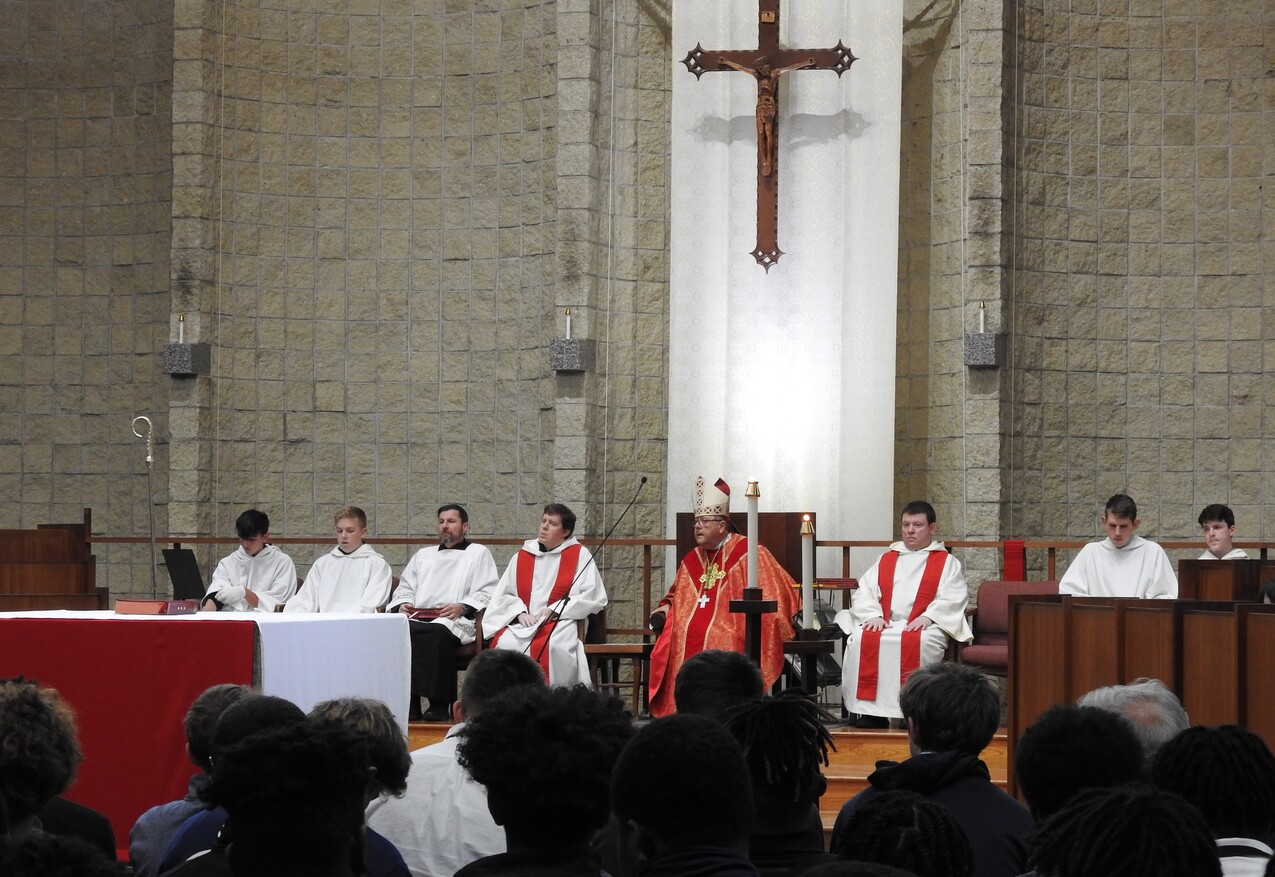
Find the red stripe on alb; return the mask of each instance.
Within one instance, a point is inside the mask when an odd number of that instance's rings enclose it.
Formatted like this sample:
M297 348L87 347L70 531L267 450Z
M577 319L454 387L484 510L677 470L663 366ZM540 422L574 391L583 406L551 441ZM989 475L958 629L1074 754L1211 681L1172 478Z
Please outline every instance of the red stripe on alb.
M858 700L876 700L879 676L880 646L880 632L863 630L860 638L859 677L856 695ZM908 619L909 623L916 620L928 608L936 594L948 553L940 550L930 552L923 571L921 582ZM883 555L878 565L878 582L881 592L882 617L889 623L893 593L894 577L899 552L891 551ZM900 686L919 667L922 630L902 632L900 658Z
M568 594L575 577L581 547L578 543L567 547L561 554L555 582L546 603L546 607L552 607ZM529 612L536 556L524 549L519 551L517 558L516 584L519 597ZM549 652L547 642L557 624L557 619L544 622L534 636L528 653L537 657L548 681L549 677Z

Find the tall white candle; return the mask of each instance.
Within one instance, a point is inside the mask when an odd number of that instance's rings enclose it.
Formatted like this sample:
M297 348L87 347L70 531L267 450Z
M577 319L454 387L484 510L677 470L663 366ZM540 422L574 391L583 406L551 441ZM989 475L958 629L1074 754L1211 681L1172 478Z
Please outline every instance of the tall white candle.
M184 344L184 329L185 317L183 313L178 316L178 344Z
M986 311L985 302L980 300L978 313L979 321L979 326L978 330L980 334L985 333L986 329L985 323Z
M566 308L565 312L566 322L565 340L571 340L572 334L572 313L571 308Z
M746 490L747 506L747 536L748 540L747 555L748 568L747 581L747 587L755 589L758 585L758 553L759 535L758 514L760 491L757 479L749 479Z
M814 615L813 611L814 601L813 587L814 581L814 527L809 515L803 515L800 532L802 545L802 623L803 629L810 630L814 628Z

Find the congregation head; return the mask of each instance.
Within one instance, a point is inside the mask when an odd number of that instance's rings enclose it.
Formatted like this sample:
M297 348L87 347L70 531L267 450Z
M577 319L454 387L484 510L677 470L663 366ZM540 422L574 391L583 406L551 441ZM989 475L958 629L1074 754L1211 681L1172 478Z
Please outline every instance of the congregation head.
M236 533L241 540L250 540L268 535L270 531L270 520L267 514L256 509L249 509L238 516L235 523Z
M1275 832L1275 757L1259 735L1234 724L1218 727L1195 726L1184 731L1161 747L1151 766L1151 779L1158 787L1180 795L1199 809L1216 837L1239 837L1267 839Z
M675 681L674 698L678 713L700 715L722 722L733 708L748 702L760 700L765 692L764 681L757 663L743 653L726 650L704 650L687 659L679 670Z
M327 873L333 862L354 860L353 848L361 859L361 834L372 761L367 738L340 723L312 723L304 720L262 730L224 748L216 757L215 770L203 794L208 802L227 811L226 831L234 841L227 850L231 873L249 875L300 875Z
M693 846L745 847L754 823L753 795L744 753L739 743L721 724L703 716L678 714L652 721L640 729L620 757L611 780L612 804L623 846L649 856L658 850L680 849Z
M465 719L469 720L479 715L491 699L513 688L524 685L545 685L545 677L540 665L529 656L514 650L487 649L480 652L470 663L461 682L460 697Z
M1061 704L1044 711L1023 734L1014 751L1014 766L1020 790L1037 821L1043 821L1056 812L1081 789L1110 787L1136 781L1141 777L1144 760L1142 744L1127 721L1117 714L1092 707Z
M210 767L212 731L224 711L252 690L246 686L226 683L212 686L199 695L192 704L185 717L183 727L187 742L187 750L191 761L206 772Z
M293 703L280 697L253 692L248 692L226 708L213 726L209 740L209 751L215 770L219 753L243 739L261 731L293 724L306 723L305 713Z
M851 812L831 851L842 859L872 862L898 868L917 877L975 877L975 856L970 841L961 826L946 807L913 791L900 789L880 792L869 797Z
M0 682L0 793L11 830L22 830L51 799L65 790L73 781L82 758L73 711L56 690L18 679Z
M913 747L920 751L945 752L954 751L977 755L989 744L999 725L1001 708L1000 695L993 681L972 667L953 663L937 663L921 667L911 674L899 693L899 707L908 725Z
M1222 873L1215 843L1201 812L1179 796L1144 784L1131 784L1105 789L1090 789L1080 792L1041 827L1034 839L1028 865L1041 877L1128 877L1132 875L1190 875L1194 877L1219 877Z
M321 702L311 709L308 718L317 727L332 725L349 729L366 742L372 771L369 776L368 800L381 795L400 795L406 790L411 761L407 745L407 738L389 707L381 701L369 698L345 697Z
M751 778L759 823L779 821L791 814L805 815L824 793L828 784L821 769L828 764L828 751L836 747L823 721L822 711L814 701L804 694L784 693L742 703L727 715L724 725L741 745Z
M78 838L43 832L32 832L19 838L6 838L0 835L0 873L6 877L122 877L129 873L122 865L106 857L103 852L91 844Z
M503 826L511 847L515 842L536 847L584 842L607 820L610 777L617 758L632 734L632 720L619 701L583 687L555 687L519 685L487 701L478 715L466 723L458 746L458 760L474 780L486 788L488 808L496 824Z
M1158 680L1141 678L1132 683L1099 688L1085 694L1077 700L1078 705L1102 709L1122 716L1132 727L1142 744L1148 763L1163 744L1187 728L1191 723L1178 697Z

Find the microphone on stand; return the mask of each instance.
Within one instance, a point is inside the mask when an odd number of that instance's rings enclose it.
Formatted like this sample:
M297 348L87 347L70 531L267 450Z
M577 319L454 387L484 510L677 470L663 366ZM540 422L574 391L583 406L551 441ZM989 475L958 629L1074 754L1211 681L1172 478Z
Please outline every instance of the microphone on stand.
M577 573L570 585L568 591L555 605L562 604L554 609L543 619L537 625L528 644L528 648L543 625L551 620L556 621L568 603L571 591L584 573L596 562L598 555L606 545L614 531L635 503L648 479L647 476L642 476L634 495L609 529L595 551L591 551L588 561ZM547 638L534 658L538 664L548 644Z

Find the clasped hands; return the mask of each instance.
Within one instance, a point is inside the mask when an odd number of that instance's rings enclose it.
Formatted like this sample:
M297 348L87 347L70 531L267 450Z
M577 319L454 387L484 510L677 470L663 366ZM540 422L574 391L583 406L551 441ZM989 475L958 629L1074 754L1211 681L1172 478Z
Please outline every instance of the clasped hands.
M933 621L926 616L922 615L910 622L903 629L907 631L923 630L933 625ZM872 631L880 631L885 629L887 625L883 617L879 616L866 621L861 625L865 630Z
M536 613L523 612L517 616L516 620L522 627L531 627L542 623L546 620L552 617L556 617L557 613L553 612L549 607L544 607Z

